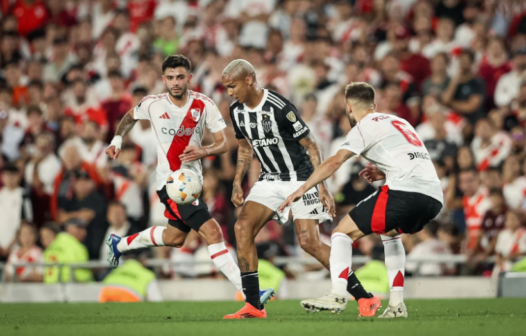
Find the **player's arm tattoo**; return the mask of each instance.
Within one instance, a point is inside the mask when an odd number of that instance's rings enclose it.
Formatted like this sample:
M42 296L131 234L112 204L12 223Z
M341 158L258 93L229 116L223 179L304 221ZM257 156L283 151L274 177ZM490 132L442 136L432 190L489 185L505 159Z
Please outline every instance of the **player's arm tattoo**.
M238 265L239 263L239 268L241 272L250 272L250 265L246 258L242 257L240 257L239 260Z
M253 153L252 149L248 143L246 139L239 139L239 146L238 150L236 170L234 180L234 188L240 187L242 181L250 166L253 157Z
M133 127L137 121L136 119L135 121L133 114L133 110L130 110L122 119L119 124L116 131L115 135L121 136L123 137L130 132L130 131Z
M313 167L315 169L321 164L323 160L321 152L321 150L315 139L311 133L308 134L308 135L303 138L299 141L302 146L306 149L309 154L310 160ZM322 185L326 186L324 180Z

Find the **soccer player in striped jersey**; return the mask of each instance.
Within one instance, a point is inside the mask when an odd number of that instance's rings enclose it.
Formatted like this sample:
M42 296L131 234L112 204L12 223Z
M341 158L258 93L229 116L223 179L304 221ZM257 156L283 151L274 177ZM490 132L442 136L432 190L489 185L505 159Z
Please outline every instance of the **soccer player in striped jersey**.
M266 312L258 297L258 262L254 239L258 232L272 218L283 224L287 221L291 210L298 239L302 248L329 269L330 247L321 242L317 224L330 219L334 216L334 200L323 182L311 187L302 198L287 208L285 212L277 212L278 207L285 199L305 182L322 161L319 147L293 104L277 93L260 87L257 82L254 69L250 63L244 60L234 60L223 71L222 81L230 96L235 99L229 109L236 136L239 142L238 158L233 190L232 201L236 207L242 207L235 228L239 266L246 299L246 305L235 314L225 316L225 319L256 318L266 318ZM380 304L379 300L365 291L351 271L348 291L359 301L361 315L374 315ZM254 153L261 164L261 174L245 201L241 185L241 182L249 167Z
M106 242L110 249L108 260L112 266L117 267L121 255L127 251L156 246L164 246L181 247L191 229L199 233L207 243L210 255L215 265L234 285L238 290L242 291L240 272L232 256L227 250L220 226L211 216L206 203L200 198L191 204L178 205L168 197L165 185L172 172L181 169L189 169L197 173L202 183L201 164L200 159L207 156L224 154L227 148L224 130L226 125L218 109L211 99L202 94L187 89L192 77L190 60L183 55L174 55L166 58L162 66L163 74L162 78L167 90L165 94L147 96L124 116L119 125L115 136L105 153L111 158L116 159L120 152L123 137L129 132L138 120L149 120L155 133L157 144L157 194L166 207L165 216L168 221L168 227L154 226L137 234L122 238L114 234L110 235ZM215 143L206 147L200 146L206 127L213 135ZM273 293L273 289L260 292L257 288L262 301L267 301Z

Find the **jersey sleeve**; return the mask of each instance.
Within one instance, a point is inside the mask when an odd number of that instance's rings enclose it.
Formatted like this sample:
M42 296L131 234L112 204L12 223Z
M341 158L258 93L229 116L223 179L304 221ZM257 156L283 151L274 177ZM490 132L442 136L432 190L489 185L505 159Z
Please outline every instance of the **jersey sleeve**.
M347 135L344 143L342 144L340 149L342 149L350 151L356 155L360 155L370 147L372 143L372 139L368 135L368 134L361 129L360 125L355 125Z
M206 114L205 119L206 128L207 127L211 133L216 133L226 128L226 124L219 110L216 105L212 102L205 101Z
M294 140L299 140L307 136L310 132L309 128L302 119L294 105L288 103L281 112L281 122L284 128L291 136Z
M243 139L245 138L238 125L236 120L234 116L235 104L230 106L230 115L235 133L236 139Z
M134 119L137 120L150 120L150 116L148 110L150 105L155 101L154 96L145 96L134 109Z

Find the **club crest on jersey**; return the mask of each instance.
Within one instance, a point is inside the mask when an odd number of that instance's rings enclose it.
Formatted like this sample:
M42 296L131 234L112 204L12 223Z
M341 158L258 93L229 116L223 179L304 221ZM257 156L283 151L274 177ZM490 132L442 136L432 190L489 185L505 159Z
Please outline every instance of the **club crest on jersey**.
M291 112L289 112L286 116L286 117L289 121L295 123L297 119L296 116L292 110Z
M272 123L268 115L263 115L262 124L263 128L265 133L267 133L271 131Z
M199 108L195 108L190 110L191 114L192 117L195 122L198 122L200 118L201 114L201 110Z

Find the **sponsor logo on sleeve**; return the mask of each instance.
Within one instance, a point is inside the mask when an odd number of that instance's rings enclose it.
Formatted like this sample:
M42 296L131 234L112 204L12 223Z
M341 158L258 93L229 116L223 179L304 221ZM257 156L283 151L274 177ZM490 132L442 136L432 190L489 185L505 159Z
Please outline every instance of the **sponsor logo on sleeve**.
M293 126L294 130L297 131L301 130L303 127L303 125L298 121L294 123Z
M427 153L419 152L415 152L413 153L407 153L408 157L409 155L410 160L417 159L421 159L430 160L429 154Z
M306 132L308 129L309 128L305 127L304 128L297 132L293 134L294 139L295 138Z
M296 116L293 111L290 111L286 116L286 117L289 121L294 123L294 122L298 121L297 120Z

